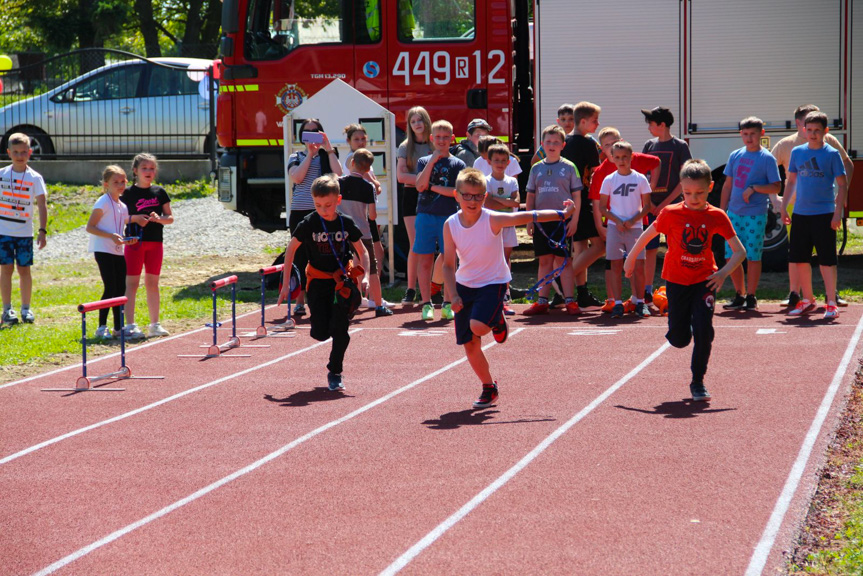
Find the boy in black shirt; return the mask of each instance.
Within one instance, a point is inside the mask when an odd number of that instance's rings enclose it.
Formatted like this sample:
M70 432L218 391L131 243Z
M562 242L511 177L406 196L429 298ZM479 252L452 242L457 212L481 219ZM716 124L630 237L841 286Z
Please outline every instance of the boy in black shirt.
M361 241L362 233L352 218L336 211L342 199L338 180L332 174L317 178L312 184L311 192L315 207L315 212L306 216L297 226L285 254L283 286L276 305L290 298L290 273L297 250L303 250L308 258L306 296L311 316L311 336L316 340L325 341L329 338L334 339L328 365L328 388L333 391L344 390L342 376L344 356L350 340L348 328L350 318L347 310L335 301L336 276L341 276L343 267L354 279L350 245L361 261L365 254L365 249Z

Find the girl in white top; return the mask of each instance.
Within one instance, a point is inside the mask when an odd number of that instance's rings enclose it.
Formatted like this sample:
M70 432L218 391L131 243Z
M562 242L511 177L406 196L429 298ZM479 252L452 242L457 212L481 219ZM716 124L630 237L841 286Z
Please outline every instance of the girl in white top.
M498 397L497 383L491 376L489 365L481 347L481 338L491 332L498 343L506 341L508 331L503 310L503 300L511 275L504 257L502 231L507 226L525 225L530 222L541 222L564 220L574 212L574 203L566 201L561 211L547 210L513 213L496 212L482 208L486 195L486 180L481 172L470 167L461 171L456 181L456 196L460 209L456 214L448 218L444 227L444 279L445 299L451 302L455 316L456 342L464 347L467 359L483 386L482 394L474 403L474 408L485 408L492 405Z
M147 219L145 215L129 216L128 208L119 199L127 184L126 172L120 166L112 165L105 168L102 175L104 193L96 202L86 226L86 231L90 234L89 251L94 254L104 286L101 300L124 296L126 287L126 266L123 245L137 243L137 238L124 238L124 227L129 223L146 224ZM99 326L95 338L104 339L111 336L106 326L108 309L99 309ZM118 335L122 327L120 307L113 307L114 321L114 336Z

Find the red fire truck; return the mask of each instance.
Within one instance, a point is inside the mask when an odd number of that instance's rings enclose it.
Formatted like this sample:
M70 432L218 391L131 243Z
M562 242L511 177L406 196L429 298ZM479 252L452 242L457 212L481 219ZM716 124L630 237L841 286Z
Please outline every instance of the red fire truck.
M615 125L638 149L649 136L639 109L665 105L675 113L674 134L687 140L694 154L721 168L730 151L741 146L736 122L752 114L766 120L768 146L794 131L793 108L813 102L831 117L831 132L856 156L854 141L863 139L863 73L851 74L863 61L863 10L853 10L853 0L725 0L618 0L612 4L567 0L223 0L222 64L217 123L220 154L219 199L248 216L253 226L267 230L284 229L284 174L281 117L338 77L393 111L403 131L405 109L422 104L434 119L449 119L460 137L473 117L485 118L499 137L529 159L539 129L555 121L557 107L564 102L591 101L602 105L601 125ZM863 209L862 176L854 179L850 216ZM343 128L324 125L332 135Z

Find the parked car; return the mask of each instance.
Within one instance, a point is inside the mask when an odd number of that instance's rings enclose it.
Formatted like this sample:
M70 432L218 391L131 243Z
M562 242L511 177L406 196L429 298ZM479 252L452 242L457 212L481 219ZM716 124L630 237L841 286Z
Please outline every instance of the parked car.
M16 132L29 133L35 156L102 156L116 154L126 155L144 150L158 154L202 154L208 152L210 128L209 96L204 85L204 71L213 64L210 60L187 58L157 58L150 60L131 60L109 64L89 72L43 94L15 102L0 109L0 152L5 153L7 136Z

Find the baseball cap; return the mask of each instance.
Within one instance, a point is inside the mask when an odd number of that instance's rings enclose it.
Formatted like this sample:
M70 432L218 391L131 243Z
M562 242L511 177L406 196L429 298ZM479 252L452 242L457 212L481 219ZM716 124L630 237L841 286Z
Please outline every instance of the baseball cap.
M467 132L471 133L477 128L481 128L487 131L491 132L491 127L486 120L480 118L476 118L471 120L467 127Z
M647 121L653 121L657 123L664 123L668 126L671 126L674 122L674 116L668 108L660 106L650 109L641 109L641 111Z

